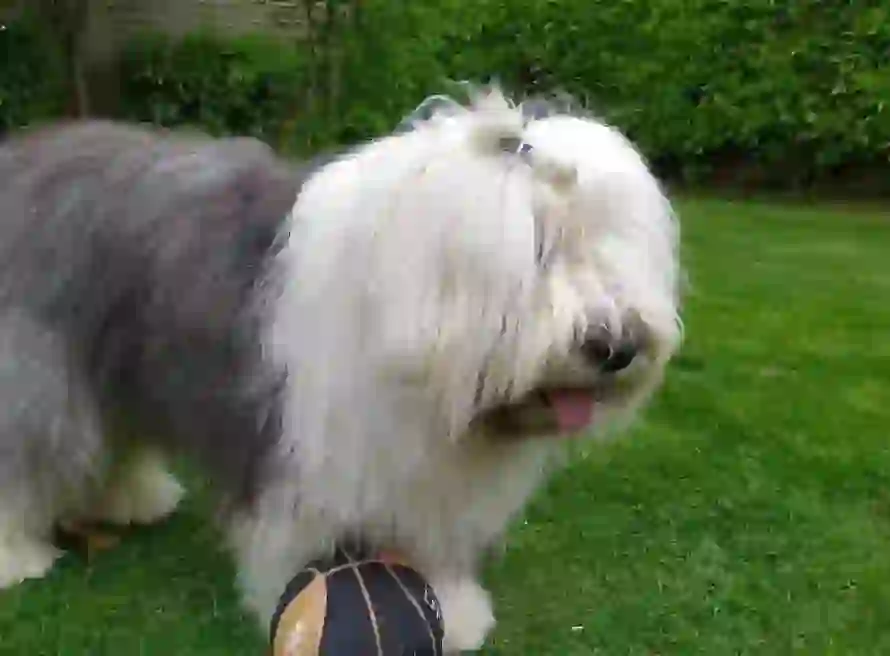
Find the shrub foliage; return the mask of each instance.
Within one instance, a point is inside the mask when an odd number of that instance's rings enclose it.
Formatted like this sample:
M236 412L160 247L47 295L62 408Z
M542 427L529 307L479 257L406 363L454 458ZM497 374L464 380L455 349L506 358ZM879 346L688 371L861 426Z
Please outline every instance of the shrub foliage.
M67 91L64 62L57 44L49 36L34 20L27 18L5 24L0 19L0 135L16 128L55 117L64 110L67 99Z
M387 131L426 94L441 91L448 80L496 81L518 93L564 91L630 134L662 169L687 179L715 179L743 168L764 184L808 184L856 167L886 165L890 140L890 6L878 0L656 0L447 0L407 3L400 0L365 0L351 3L355 15L326 36L323 62L302 43L281 44L258 38L235 39L200 34L175 43L158 37L137 41L123 57L125 115L170 125L196 124L212 131L261 135L290 150L306 151ZM317 69L323 65L326 102L319 102Z
M121 61L121 89L120 110L127 119L147 121L166 126L192 126L214 134L238 134L273 140L282 131L299 98L305 70L296 44L284 44L257 36L225 38L209 33L198 33L175 42L159 35L148 35L134 40L123 54Z

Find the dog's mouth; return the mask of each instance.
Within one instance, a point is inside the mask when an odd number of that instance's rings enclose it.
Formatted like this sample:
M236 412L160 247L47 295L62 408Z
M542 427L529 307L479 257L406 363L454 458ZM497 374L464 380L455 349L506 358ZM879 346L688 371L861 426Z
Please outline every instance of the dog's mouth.
M526 435L531 434L574 434L594 424L599 395L595 388L585 387L547 387L534 390L515 402L498 405L484 411L478 416L476 421L484 425L488 430L498 434Z

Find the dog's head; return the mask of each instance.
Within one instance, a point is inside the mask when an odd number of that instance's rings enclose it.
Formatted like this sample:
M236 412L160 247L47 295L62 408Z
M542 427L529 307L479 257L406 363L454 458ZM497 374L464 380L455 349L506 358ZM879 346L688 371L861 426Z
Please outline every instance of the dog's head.
M592 118L550 109L513 106L497 91L487 91L465 105L445 101L421 107L424 114L391 136L369 143L328 166L308 181L296 210L296 218L321 224L312 230L339 234L327 242L325 260L339 262L329 275L338 277L340 292L320 291L348 296L349 318L341 314L336 321L353 321L354 351L379 384L402 389L416 409L426 403L454 438L478 430L497 435L533 435L575 431L629 415L659 382L667 362L679 344L677 228L669 203L638 151L617 131Z

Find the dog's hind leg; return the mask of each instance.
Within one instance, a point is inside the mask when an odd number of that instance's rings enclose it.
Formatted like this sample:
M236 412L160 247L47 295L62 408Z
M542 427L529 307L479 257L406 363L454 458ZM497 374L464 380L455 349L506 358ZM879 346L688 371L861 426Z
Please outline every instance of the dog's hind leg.
M0 588L11 586L31 578L39 578L49 571L60 552L51 544L55 522L78 512L101 478L104 467L105 452L99 415L91 393L71 360L63 342L56 334L24 313L7 311L0 316Z
M162 454L150 448L138 447L124 447L120 453L116 454L115 461L111 466L106 484L96 503L90 510L90 518L121 525L154 523L167 517L175 511L184 494L184 489L177 480L168 470Z

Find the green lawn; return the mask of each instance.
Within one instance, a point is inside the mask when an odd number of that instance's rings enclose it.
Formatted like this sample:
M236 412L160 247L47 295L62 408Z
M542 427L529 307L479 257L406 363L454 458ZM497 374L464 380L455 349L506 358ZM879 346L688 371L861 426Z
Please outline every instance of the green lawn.
M500 624L489 655L581 655L890 654L890 333L890 211L699 201L682 203L685 254L690 280L686 312L687 342L658 401L627 440L590 449L543 494L513 534L505 560L491 564L489 579L498 601ZM263 654L263 645L237 607L229 566L203 513L192 505L166 526L139 531L89 566L71 557L48 580L0 594L0 654L61 656Z

